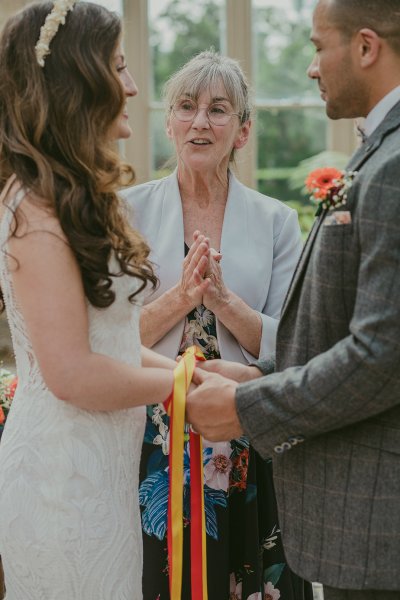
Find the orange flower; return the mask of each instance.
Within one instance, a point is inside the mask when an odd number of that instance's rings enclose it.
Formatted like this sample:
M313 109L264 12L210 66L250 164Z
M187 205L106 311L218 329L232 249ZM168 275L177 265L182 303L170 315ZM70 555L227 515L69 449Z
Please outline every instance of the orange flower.
M6 398L10 403L13 400L18 382L18 380L16 376L15 376L12 380L7 386L5 390Z
M237 488L240 490L245 490L247 486L247 476L249 457L249 453L248 449L243 449L237 456L232 459L233 465L231 473L230 484L230 488Z
M0 406L0 425L4 423L5 419L5 417L3 409Z
M310 200L318 205L315 216L319 216L323 210L332 210L347 203L348 191L352 187L354 179L358 172L354 171L339 171L338 169L328 167L326 168L316 169L309 174L305 181L305 186L310 195Z
M313 194L315 199L324 200L332 189L336 188L343 176L342 172L335 168L326 167L314 170L308 176L305 182L305 185L308 191Z

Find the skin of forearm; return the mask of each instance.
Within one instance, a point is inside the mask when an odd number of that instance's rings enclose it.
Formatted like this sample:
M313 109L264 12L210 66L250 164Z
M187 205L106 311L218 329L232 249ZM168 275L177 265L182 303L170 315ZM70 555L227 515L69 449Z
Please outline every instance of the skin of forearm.
M230 290L227 299L220 306L215 308L214 312L219 320L231 333L242 347L255 357L259 356L262 331L262 320L260 314L256 311L250 308L244 301Z
M135 367L122 363L102 354L90 353L69 364L71 369L64 369L57 379L57 383L52 385L50 381L46 382L49 388L58 398L85 410L110 411L129 408L140 405L164 402L170 394L173 386L173 373L171 365L174 361L168 361L168 368L149 368Z
M191 302L189 297L180 291L180 287L176 285L156 299L142 308L140 322L141 343L148 348L150 348L159 341L179 322L195 307Z
M177 366L177 362L169 358L155 352L146 347L142 346L141 352L142 360L142 367L152 367L169 369L173 369Z

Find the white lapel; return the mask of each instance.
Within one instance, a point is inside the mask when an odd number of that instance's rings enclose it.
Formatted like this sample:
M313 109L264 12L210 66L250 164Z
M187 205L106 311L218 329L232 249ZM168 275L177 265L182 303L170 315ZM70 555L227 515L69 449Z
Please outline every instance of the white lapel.
M221 240L221 251L222 255L221 266L226 286L239 296L251 307L261 310L265 303L269 284L269 273L272 261L272 246L265 220L257 210L258 206L256 202L251 202L248 196L249 190L230 172L228 200L225 211Z
M241 272L240 265L243 259L243 248L247 248L247 235L248 233L246 203L241 186L238 181L231 172L229 175L229 189L222 230L221 239L221 246L220 250L222 254L221 268L226 286L237 294L238 282L238 272Z
M176 173L175 172L165 179L165 184L157 191L160 195L151 212L147 225L150 233L146 236L152 249L150 258L157 266L157 272L160 278L160 286L152 298L158 297L177 283L181 276L184 257L184 232L182 206Z

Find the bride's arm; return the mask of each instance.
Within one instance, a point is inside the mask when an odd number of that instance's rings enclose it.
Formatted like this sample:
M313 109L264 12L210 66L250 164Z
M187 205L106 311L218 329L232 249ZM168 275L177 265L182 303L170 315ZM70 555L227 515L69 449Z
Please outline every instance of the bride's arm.
M154 367L168 369L173 369L177 366L177 362L167 357L161 355L149 349L142 345L141 353L142 361L142 367Z
M84 409L105 410L123 409L137 405L162 402L169 396L173 385L173 374L171 368L135 368L106 356L92 351L89 344L88 318L86 301L80 272L74 256L56 219L48 216L42 209L34 208L24 200L25 218L20 220L31 228L17 237L12 237L9 242L9 259L15 296L27 327L28 334L45 383L55 396Z

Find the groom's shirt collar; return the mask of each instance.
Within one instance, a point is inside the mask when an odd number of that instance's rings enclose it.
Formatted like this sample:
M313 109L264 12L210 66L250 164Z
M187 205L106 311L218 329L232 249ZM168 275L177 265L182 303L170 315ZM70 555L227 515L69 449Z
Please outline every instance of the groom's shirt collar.
M364 124L364 128L366 136L370 136L373 132L380 124L384 119L389 112L400 100L400 84L390 92L383 98L375 106L367 116Z

